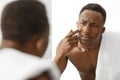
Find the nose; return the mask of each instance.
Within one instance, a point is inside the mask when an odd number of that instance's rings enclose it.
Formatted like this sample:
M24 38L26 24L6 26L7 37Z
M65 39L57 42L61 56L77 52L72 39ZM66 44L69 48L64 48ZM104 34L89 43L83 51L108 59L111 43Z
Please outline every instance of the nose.
M86 24L83 28L83 32L88 34L89 33L91 32L91 29L89 24Z

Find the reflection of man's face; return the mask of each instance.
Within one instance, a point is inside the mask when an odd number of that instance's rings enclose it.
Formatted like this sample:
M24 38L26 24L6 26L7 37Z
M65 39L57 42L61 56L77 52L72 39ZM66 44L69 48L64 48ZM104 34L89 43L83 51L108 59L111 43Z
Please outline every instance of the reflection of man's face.
M102 14L99 12L94 11L90 10L84 10L80 15L79 20L77 24L79 30L81 30L80 35L79 33L80 39L81 44L87 45L91 45L95 43L100 41L101 34L104 32L104 27L103 26L104 20Z

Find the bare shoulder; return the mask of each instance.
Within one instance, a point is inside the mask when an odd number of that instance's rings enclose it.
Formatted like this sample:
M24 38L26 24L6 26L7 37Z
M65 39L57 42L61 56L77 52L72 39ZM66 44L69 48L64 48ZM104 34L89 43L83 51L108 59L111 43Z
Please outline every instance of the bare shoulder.
M80 47L74 47L76 48L72 49L71 53L67 56L70 61L78 70L78 71L83 72L89 72L90 62L89 58L86 54L85 52L80 52L82 51L78 48Z
M67 56L69 60L75 60L76 61L78 59L83 59L81 57L85 56L84 55L84 53L82 53L78 46L76 47L74 47L68 55L69 56Z
M68 57L70 56L74 56L80 53L80 49L77 47L79 46L75 47L69 52Z
M80 48L77 46L78 47L74 47L68 55L68 57L76 57L85 55L86 51L84 51Z

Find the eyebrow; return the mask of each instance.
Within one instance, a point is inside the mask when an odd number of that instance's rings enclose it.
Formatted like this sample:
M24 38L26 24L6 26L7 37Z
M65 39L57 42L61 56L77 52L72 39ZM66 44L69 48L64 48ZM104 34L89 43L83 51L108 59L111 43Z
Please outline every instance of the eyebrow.
M79 20L81 23L81 21L84 22L89 22L86 20Z
M95 24L100 25L98 23L94 22L89 22L90 24ZM81 21L84 22L88 22L87 20L79 20L81 23Z

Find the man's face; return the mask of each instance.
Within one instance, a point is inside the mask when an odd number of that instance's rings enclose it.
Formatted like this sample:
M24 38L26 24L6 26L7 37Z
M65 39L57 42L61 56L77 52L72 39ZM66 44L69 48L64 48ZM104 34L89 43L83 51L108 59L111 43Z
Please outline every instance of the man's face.
M104 21L104 19L101 13L99 12L94 11L90 10L85 10L80 14L79 18L79 22L78 20L77 25L78 29L82 32L79 33L79 37L81 44L88 45L86 46L92 45L100 41L102 33L104 32L105 28L103 27Z

